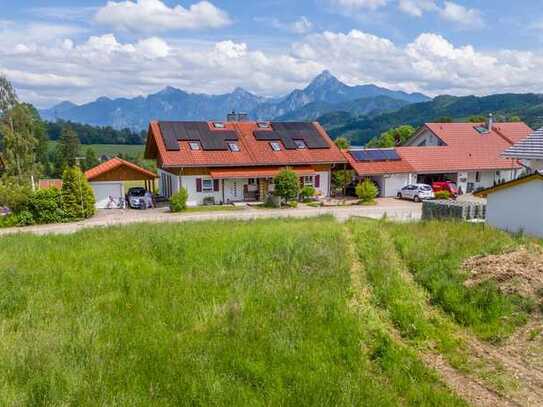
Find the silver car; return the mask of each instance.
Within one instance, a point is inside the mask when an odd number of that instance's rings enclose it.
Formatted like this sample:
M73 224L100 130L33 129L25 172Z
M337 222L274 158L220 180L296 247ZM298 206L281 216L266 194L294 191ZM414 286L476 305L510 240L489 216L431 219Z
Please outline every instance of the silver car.
M400 199L408 199L412 200L416 202L420 202L423 200L435 199L435 195L431 186L426 184L411 184L413 185L408 185L404 187L398 192L397 197Z

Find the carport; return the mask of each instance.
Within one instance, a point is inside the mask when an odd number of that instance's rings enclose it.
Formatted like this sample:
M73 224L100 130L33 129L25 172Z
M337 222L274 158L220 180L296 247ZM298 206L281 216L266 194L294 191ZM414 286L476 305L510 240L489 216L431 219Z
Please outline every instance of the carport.
M84 173L93 189L95 195L97 208L106 208L111 199L117 201L125 196L125 190L124 183L128 181L143 181L146 189L154 194L155 190L155 184L156 174L148 170L137 165L117 157L115 157L92 168Z

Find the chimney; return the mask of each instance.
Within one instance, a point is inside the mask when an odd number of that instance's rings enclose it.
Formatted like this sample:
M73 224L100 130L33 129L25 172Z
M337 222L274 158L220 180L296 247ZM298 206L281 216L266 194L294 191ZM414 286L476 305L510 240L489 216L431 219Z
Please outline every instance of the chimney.
M494 114L490 113L487 120L486 126L489 132L492 131L494 123L494 120L493 115Z
M227 122L245 122L249 120L248 114L246 113L238 113L234 111L230 112L232 113L227 114Z

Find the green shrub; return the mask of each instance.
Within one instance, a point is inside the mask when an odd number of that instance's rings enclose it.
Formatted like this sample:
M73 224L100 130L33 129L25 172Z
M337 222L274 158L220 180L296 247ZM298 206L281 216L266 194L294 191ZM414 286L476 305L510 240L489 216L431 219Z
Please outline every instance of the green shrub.
M39 190L31 194L26 204L26 210L31 213L35 223L61 223L66 217L64 212L61 208L61 192L55 188Z
M70 167L65 170L63 176L63 184L61 192L61 207L67 219L78 219L89 218L95 214L95 197L92 188L84 175L78 167Z
M25 226L34 225L36 222L34 218L32 213L28 210L23 210L15 214L16 225L19 226Z
M378 196L378 190L375 184L371 180L367 178L362 182L357 185L355 189L355 192L361 203L370 203L374 202L376 197Z
M173 194L171 198L170 199L170 210L175 213L180 212L186 210L187 206L188 193L187 190L183 187L181 187L179 191Z
M294 200L287 202L287 206L289 206L291 208L297 208L298 206L298 202Z
M16 214L12 213L4 216L0 216L0 228L4 228L17 226L18 224L18 218Z
M25 185L19 185L13 182L7 180L3 180L0 184L0 207L5 207L9 208L13 212L18 212L24 209L28 199L31 193L30 187Z
M274 182L275 187L274 194L277 196L281 197L284 201L288 201L296 199L300 190L300 184L299 179L295 172L288 168L283 170L275 177Z
M312 186L304 186L300 192L300 196L303 201L310 200L312 200L314 197L316 193L316 191L314 187Z
M446 191L437 191L439 192L435 192L435 198L439 200L448 200L452 197L451 196L450 192Z

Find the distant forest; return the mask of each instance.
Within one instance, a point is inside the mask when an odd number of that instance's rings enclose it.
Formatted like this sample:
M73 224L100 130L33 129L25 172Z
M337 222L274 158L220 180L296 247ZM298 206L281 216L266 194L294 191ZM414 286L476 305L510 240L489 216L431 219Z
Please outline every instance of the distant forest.
M147 131L135 132L129 129L117 130L111 127L99 127L60 120L56 122L45 122L46 127L49 140L55 141L59 139L63 127L68 126L72 128L78 135L81 144L112 144L135 145L140 145L145 143Z

